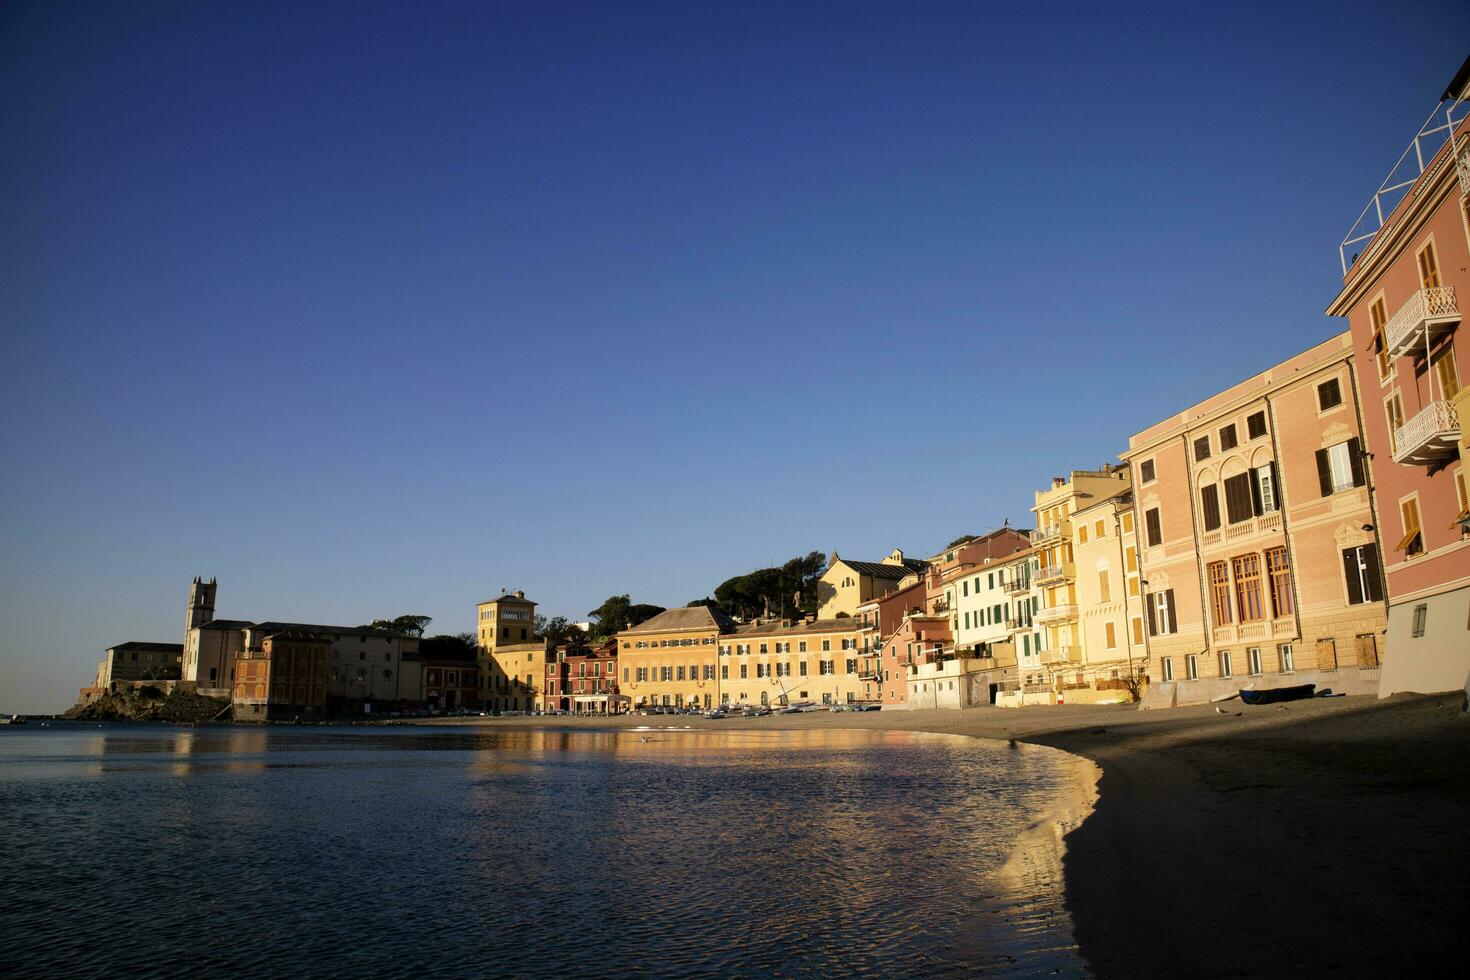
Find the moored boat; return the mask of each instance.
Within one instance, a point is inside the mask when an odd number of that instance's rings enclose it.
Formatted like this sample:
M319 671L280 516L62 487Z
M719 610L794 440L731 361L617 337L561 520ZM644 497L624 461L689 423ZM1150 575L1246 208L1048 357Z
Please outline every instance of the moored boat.
M1261 690L1243 689L1238 693L1242 702L1249 705L1258 705L1313 698L1315 694L1315 683L1289 687Z

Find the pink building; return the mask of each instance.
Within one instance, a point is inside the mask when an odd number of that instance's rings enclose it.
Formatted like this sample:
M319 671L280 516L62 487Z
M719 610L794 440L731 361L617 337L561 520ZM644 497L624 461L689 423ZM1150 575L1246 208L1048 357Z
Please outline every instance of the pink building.
M1470 665L1470 506L1467 502L1463 419L1470 406L1461 379L1470 379L1470 345L1459 338L1463 305L1470 301L1470 202L1470 63L1465 62L1441 102L1344 244L1345 284L1326 312L1349 320L1361 394L1375 517L1381 537L1389 606L1387 641L1379 693L1450 690L1466 686ZM1347 266L1348 250L1362 246Z

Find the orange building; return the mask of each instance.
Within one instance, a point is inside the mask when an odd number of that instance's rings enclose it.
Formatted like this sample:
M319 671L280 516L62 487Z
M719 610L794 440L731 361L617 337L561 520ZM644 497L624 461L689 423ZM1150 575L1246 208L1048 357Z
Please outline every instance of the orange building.
M304 630L284 630L264 636L257 646L247 646L235 656L232 695L232 712L235 721L264 721L281 718L318 717L324 714L328 674L328 656L332 646L332 638Z
M1464 304L1470 301L1470 101L1470 64L1467 60L1441 98L1441 104L1405 153L1410 166L1425 162L1412 182L1399 173L1380 189L1344 244L1344 285L1326 312L1348 319L1358 369L1376 515L1384 548L1381 558L1387 582L1388 632L1380 693L1451 690L1466 686L1470 671L1470 505L1467 489L1464 418L1470 411L1470 343L1459 336ZM1347 253L1362 246L1349 265Z
M1150 682L1148 702L1196 702L1249 685L1268 687L1313 682L1340 692L1367 693L1376 690L1386 617L1373 516L1369 500L1351 336L1345 332L1133 436L1123 459L1131 466Z

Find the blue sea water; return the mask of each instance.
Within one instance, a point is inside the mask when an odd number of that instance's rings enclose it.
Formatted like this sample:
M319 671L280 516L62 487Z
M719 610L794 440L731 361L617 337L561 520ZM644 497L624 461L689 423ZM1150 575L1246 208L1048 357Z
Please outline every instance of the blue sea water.
M871 732L553 730L497 727L213 728L64 724L0 731L0 973L22 976L198 975L207 972L329 976L916 976L1082 974L1056 883L1036 879L1019 895L996 877L1020 836L1057 794L1070 759L1058 752L951 736Z

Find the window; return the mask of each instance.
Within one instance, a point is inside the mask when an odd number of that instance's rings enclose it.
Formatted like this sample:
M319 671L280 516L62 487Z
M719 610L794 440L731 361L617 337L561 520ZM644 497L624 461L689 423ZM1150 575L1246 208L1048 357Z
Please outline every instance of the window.
M1229 523L1236 524L1250 519L1254 514L1250 475L1246 473L1241 473L1224 480L1227 515Z
M1259 647L1251 647L1246 650L1247 658L1247 664L1248 674L1252 676L1258 676L1263 673L1262 664L1261 651Z
M1403 535L1395 550L1404 552L1406 556L1412 556L1423 552L1423 538L1420 523L1417 497L1411 497L1400 502L1401 520Z
M1113 650L1116 646L1115 624L1110 621L1105 623L1105 631L1106 647Z
M1133 533L1134 529L1134 521L1132 512L1124 512L1122 519L1122 530L1126 533Z
M1174 680L1174 676L1172 658L1165 657L1160 660L1161 665L1162 679L1165 682L1170 682Z
M1211 454L1209 436L1202 436L1195 440L1194 444L1194 454L1196 461L1202 461L1209 458Z
M1412 625L1412 635L1415 639L1424 637L1426 632L1427 610L1427 604L1419 604L1414 607Z
M1186 679L1191 680L1198 679L1198 659L1196 654L1190 654L1185 656L1186 668Z
M1173 634L1178 632L1176 609L1173 589L1168 589L1151 594L1148 606L1149 635Z
M1346 549L1342 552L1345 578L1349 604L1382 601L1379 562L1376 547L1373 543Z
M1440 279L1437 262L1437 257L1432 239L1423 248L1418 254L1418 264L1422 287L1426 289L1436 288L1440 286Z
M1467 484L1464 469L1462 468L1454 473L1454 481L1458 511L1455 522L1461 522L1470 516L1470 492L1467 492Z
M1278 618L1292 615L1294 611L1294 598L1291 573L1288 562L1286 547L1269 548L1265 553L1266 566L1269 579L1273 617Z
M831 650L830 640L823 640L821 646L822 652L827 652Z
M1248 438L1253 439L1260 438L1266 434L1266 415L1262 410L1247 417L1247 424Z
M1132 626L1132 639L1134 644L1141 644L1144 642L1142 618L1135 618L1131 620Z
M1146 534L1147 544L1151 547L1161 545L1162 539L1160 512L1158 508L1152 508L1145 512Z
M1378 298L1369 309L1371 331L1376 352L1377 370L1381 382L1390 375L1392 368L1392 362L1386 341L1385 327L1387 322L1386 311L1383 298Z
M1237 611L1241 623L1257 621L1264 618L1264 610L1262 601L1260 556L1255 553L1232 558L1232 563L1235 580L1235 592Z
M1275 512L1280 508L1275 462L1262 465L1251 470L1251 484L1253 505L1256 515Z
M1342 404L1342 398L1339 380L1334 378L1319 384L1317 388L1320 411L1324 412Z
M1221 651L1219 655L1219 675L1226 678L1233 677L1231 653L1228 651Z
M1366 482L1359 439L1355 438L1315 452L1321 493L1325 497L1355 487L1364 486Z
M1077 539L1079 544L1085 544L1088 540L1088 529L1086 525L1080 525L1077 529Z
M1290 673L1294 672L1294 656L1292 644L1282 644L1277 647L1279 665L1281 673Z
M1391 454L1397 452L1397 441L1398 433L1404 423L1404 414L1401 397L1399 391L1394 391L1384 402L1386 421L1389 437L1389 448Z
M845 672L849 674L855 674L857 671L857 660L855 659L849 658L845 660Z
M1374 668L1380 665L1377 648L1376 636L1371 633L1355 635L1355 650L1357 657L1357 665L1361 668Z
M1110 601L1110 585L1107 569L1098 569L1100 601L1105 603Z
M1212 608L1213 622L1215 626L1229 625L1232 621L1232 614L1228 568L1223 560L1208 564L1207 569Z
M1230 424L1220 429L1219 434L1220 443L1222 452L1235 448L1238 444L1237 431L1234 424Z
M1444 347L1435 357L1433 363L1435 375L1439 383L1442 399L1447 401L1453 399L1459 390L1458 378L1453 348L1452 344Z
M1155 465L1153 460L1145 460L1140 465L1140 482L1145 484L1151 482L1155 479Z
M1214 483L1200 488L1201 509L1206 531L1211 531L1219 529L1221 521L1218 493L1218 488Z
M722 664L720 670L720 676L722 680L729 680L729 664Z

